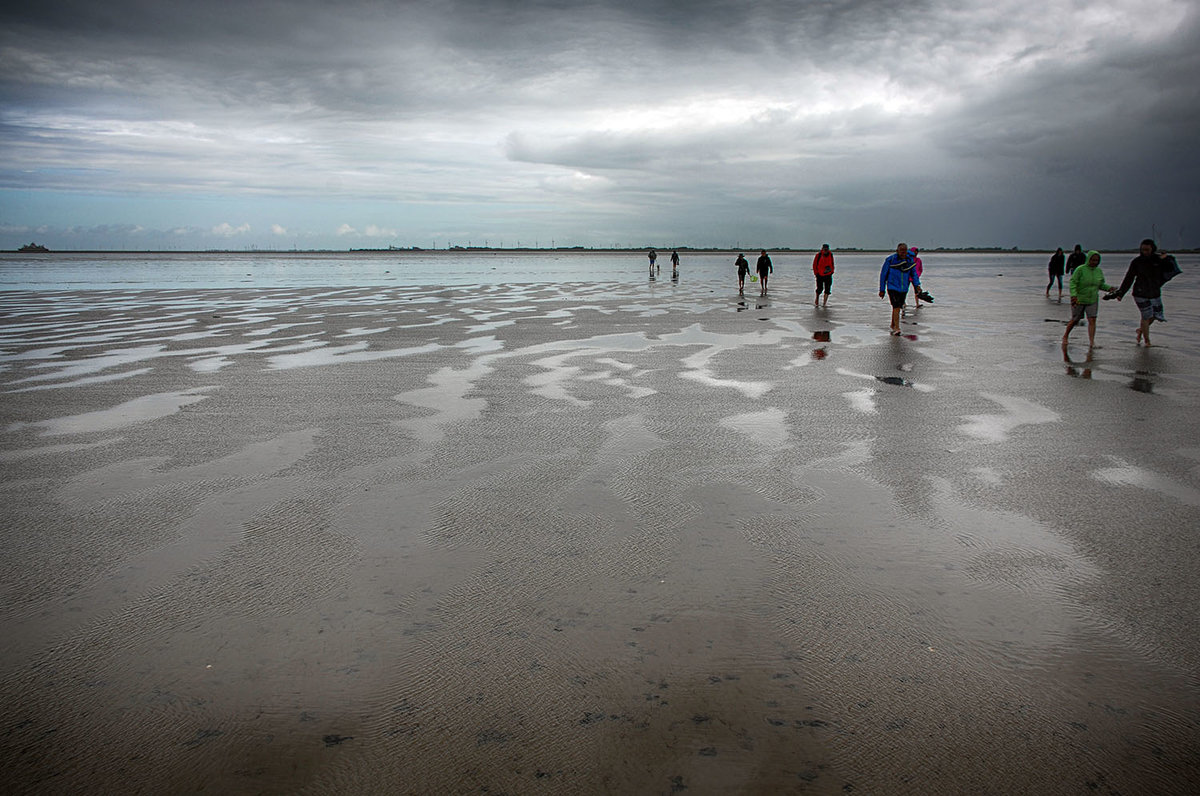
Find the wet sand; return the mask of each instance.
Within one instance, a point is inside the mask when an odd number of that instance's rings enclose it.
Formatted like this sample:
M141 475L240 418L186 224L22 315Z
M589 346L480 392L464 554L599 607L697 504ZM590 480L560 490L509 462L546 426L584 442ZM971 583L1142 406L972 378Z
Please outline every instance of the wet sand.
M1158 349L1133 346L1134 309L1102 306L1098 349L1087 358L1080 330L1065 362L1058 342L1069 308L1028 293L1019 302L975 276L934 288L940 302L905 317L903 338L888 337L886 303L836 287L827 310L813 309L808 285L776 280L769 300L685 279L679 284L156 291L8 292L0 295L0 416L3 516L0 785L14 793L588 793L1186 793L1200 778L1200 461L1195 296L1177 291Z

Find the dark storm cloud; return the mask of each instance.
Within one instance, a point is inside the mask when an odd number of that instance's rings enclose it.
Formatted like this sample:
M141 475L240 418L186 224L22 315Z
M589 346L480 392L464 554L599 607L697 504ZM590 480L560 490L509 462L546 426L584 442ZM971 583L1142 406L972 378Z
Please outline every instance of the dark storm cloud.
M318 2L172 3L122 0L33 4L0 11L0 188L89 192L391 199L453 208L488 204L551 205L573 219L625 217L632 236L640 225L712 227L706 216L769 218L802 237L841 224L870 244L901 222L947 239L995 218L996 231L1034 245L1058 222L1112 229L1123 202L1145 206L1147 213L1195 214L1198 42L1195 5L1178 0L924 2L643 2ZM1093 188L1082 202L1075 193L1081 180Z
M1194 10L1172 35L1149 46L1112 45L1065 62L1049 63L974 97L956 113L946 118L935 136L944 151L982 171L981 182L1012 208L1021 207L1021 197L1028 197L1029 225L1050 236L1054 225L1084 231L1098 218L1124 219L1148 233L1151 221L1172 218L1180 225L1199 208L1194 187L1200 179L1200 154L1192 143L1200 130L1200 20Z
M726 2L622 4L546 2L329 3L325 2L169 3L125 1L111 3L73 2L34 5L5 15L6 73L29 75L46 96L83 84L114 91L179 83L193 102L210 93L247 103L298 98L338 111L351 107L386 109L392 100L449 104L460 102L517 103L524 94L543 101L537 90L551 76L550 89L571 85L610 93L639 90L651 95L668 94L700 77L729 88L782 64L839 58L854 46L882 47L905 38L900 21L921 25L920 3L766 3L749 6ZM7 90L30 89L30 83L12 81ZM585 98L565 97L569 104Z

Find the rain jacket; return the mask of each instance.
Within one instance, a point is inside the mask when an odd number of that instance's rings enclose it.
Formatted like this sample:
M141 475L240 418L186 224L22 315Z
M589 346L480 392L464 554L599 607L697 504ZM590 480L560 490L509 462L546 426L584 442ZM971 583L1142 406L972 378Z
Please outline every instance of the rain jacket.
M1048 264L1048 272L1052 275L1061 275L1065 273L1065 255L1060 251L1052 255Z
M1093 255L1099 256L1097 252L1093 250L1088 252L1084 264L1077 267L1072 274L1069 285L1071 297L1079 304L1089 304L1096 303L1099 299L1099 290L1107 291L1114 289L1105 282L1103 274L1099 264L1094 267L1087 265Z
M817 252L813 260L813 271L816 276L828 276L834 274L834 257L832 251L827 251L823 250Z
M881 269L879 291L884 291L888 289L907 293L910 283L920 289L920 280L915 271L915 262L911 256L903 259L894 253L885 259Z
M1167 259L1155 253L1148 256L1139 255L1131 261L1129 268L1116 294L1122 298L1132 286L1132 291L1135 298L1160 298L1164 272L1169 266Z

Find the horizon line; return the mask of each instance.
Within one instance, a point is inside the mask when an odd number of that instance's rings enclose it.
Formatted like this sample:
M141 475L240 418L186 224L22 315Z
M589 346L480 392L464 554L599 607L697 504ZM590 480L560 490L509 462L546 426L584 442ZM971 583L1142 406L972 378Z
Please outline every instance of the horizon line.
M318 254L437 253L564 252L588 252L643 253L649 251L730 252L758 251L807 253L819 251L819 247L715 247L659 246L624 247L608 246L501 247L457 246L430 248L416 246L402 247L333 249L329 248L298 249L253 248L163 249L51 249L32 251L18 249L4 250L3 254L292 254L309 253ZM1056 248L1031 248L992 246L963 246L939 247L918 247L921 252L966 253L1037 253L1054 252ZM846 246L830 248L835 252L873 253L892 252L894 248ZM1138 251L1136 247L1105 250L1111 252L1127 252ZM1200 252L1197 248L1180 248L1173 251L1184 253Z

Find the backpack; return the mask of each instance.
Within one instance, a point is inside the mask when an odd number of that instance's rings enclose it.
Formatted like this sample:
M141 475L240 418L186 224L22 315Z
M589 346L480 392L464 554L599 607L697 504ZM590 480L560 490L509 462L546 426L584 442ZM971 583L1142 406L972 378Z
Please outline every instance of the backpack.
M1174 255L1166 254L1162 257L1165 261L1162 269L1161 278L1162 283L1166 283L1176 276L1183 273Z

